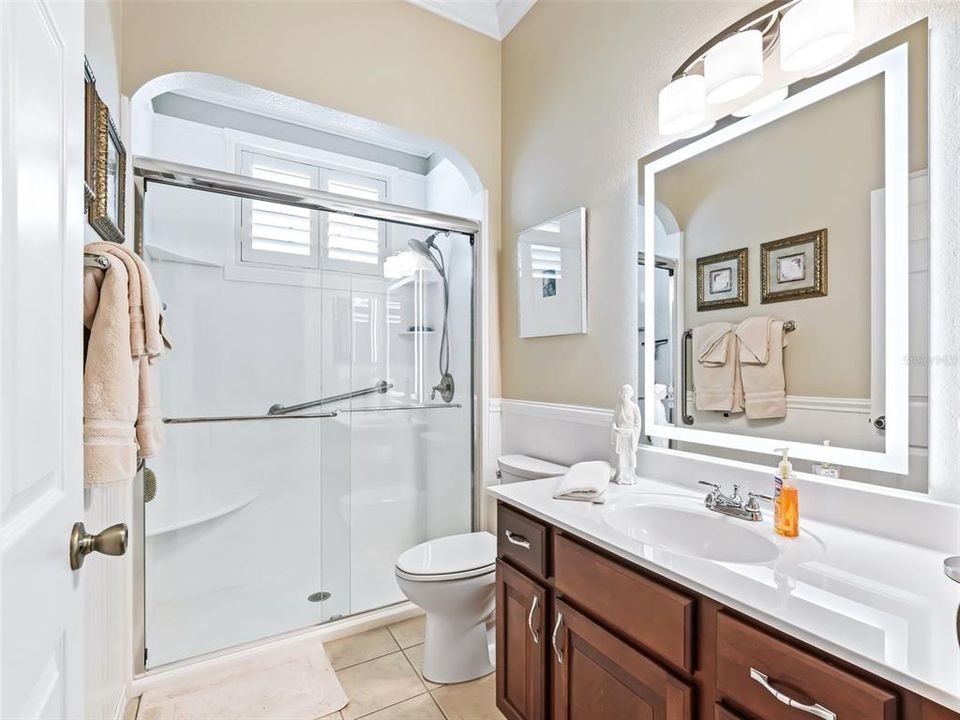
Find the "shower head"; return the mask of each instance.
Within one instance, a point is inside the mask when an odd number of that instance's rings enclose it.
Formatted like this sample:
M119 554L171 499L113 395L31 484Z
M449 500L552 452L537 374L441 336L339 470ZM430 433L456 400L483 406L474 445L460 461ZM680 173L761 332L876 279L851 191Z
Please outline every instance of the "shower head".
M429 260L437 270L442 277L445 277L444 268L431 251L436 250L439 254L440 250L435 246L435 239L440 234L440 230L428 236L424 241L418 239L412 238L408 241L408 245L411 250L417 254Z
M422 240L412 238L408 242L409 248L416 253L433 261L433 258L429 248L432 247Z
M436 231L427 237L426 240L410 239L408 242L409 247L420 255L433 259L432 256L431 250L436 247L435 240L441 231Z

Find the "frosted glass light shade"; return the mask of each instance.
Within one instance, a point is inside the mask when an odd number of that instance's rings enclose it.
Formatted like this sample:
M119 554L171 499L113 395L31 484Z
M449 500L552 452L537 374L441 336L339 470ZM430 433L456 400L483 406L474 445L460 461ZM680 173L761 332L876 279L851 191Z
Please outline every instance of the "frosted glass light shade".
M763 44L762 35L759 30L750 30L737 33L721 41L706 53L704 63L704 73L706 84L706 98L709 103L716 104L728 102L747 94L759 85L763 78Z
M853 42L855 34L854 0L802 0L784 14L780 25L781 68L787 72L797 72L824 65L845 53Z
M789 93L788 87L783 87L760 97L739 108L731 113L734 117L744 118L773 106L785 100Z
M677 78L659 92L659 130L662 135L676 135L690 130L702 123L705 115L705 81L702 75L692 74Z

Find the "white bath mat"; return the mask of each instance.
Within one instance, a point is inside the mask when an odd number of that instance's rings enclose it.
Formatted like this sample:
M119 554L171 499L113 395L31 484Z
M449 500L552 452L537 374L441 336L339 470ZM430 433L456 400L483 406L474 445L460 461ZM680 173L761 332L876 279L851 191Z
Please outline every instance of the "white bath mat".
M259 653L207 670L200 670L183 682L146 691L141 700L137 720L317 720L346 706L347 698L320 642L312 639L309 644L299 643Z

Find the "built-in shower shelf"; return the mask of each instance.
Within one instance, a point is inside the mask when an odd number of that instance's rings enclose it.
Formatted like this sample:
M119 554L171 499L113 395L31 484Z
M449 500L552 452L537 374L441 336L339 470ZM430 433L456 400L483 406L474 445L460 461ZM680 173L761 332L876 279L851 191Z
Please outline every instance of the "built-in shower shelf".
M250 504L260 495L256 491L225 491L191 498L189 502L160 504L162 500L162 486L155 501L145 505L146 523L146 537L153 537L196 526L216 519L237 511Z
M194 257L156 245L153 244L145 246L146 252L150 258L156 260L209 267L221 267L219 263L199 258Z
M405 287L414 287L418 282L422 285L426 286L433 285L441 281L436 275L423 275L415 276L411 275L400 279L388 286L388 291L395 291Z

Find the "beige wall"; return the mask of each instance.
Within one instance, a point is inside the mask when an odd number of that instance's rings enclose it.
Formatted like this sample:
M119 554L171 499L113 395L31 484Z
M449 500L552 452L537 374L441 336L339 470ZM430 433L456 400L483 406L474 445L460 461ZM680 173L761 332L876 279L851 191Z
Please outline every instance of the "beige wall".
M710 36L757 6L756 2L579 2L540 0L503 43L503 191L504 195L501 305L503 397L609 407L620 384L636 378L636 340L637 160L663 144L656 127L657 93L688 53ZM960 174L960 75L960 17L956 3L934 0L857 2L858 45L868 44L928 15L930 19L931 254L932 312L930 367L931 395L940 401L931 407L931 493L960 500L954 465L960 449L956 428L960 418L960 320L953 306L960 291L960 257L955 248L960 229L960 209L955 201L955 180ZM519 340L516 331L515 247L518 231L580 204L588 207L589 329L586 336Z
M410 131L453 145L471 162L489 193L492 268L495 272L500 225L500 44L491 38L469 30L404 2L323 1L319 2L168 2L164 0L124 3L122 92L130 96L147 81L177 71L207 72ZM493 363L490 393L496 397L500 390L498 364ZM496 276L489 279L493 318L497 318ZM498 333L494 327L491 339L491 357L499 357Z
M751 316L769 315L798 322L798 330L790 335L785 361L787 393L802 396L862 398L870 397L871 362L871 192L884 186L883 85L881 78L874 78L657 174L656 198L672 211L683 233L685 328L718 321L737 323ZM828 296L761 305L761 243L827 228ZM747 246L748 306L697 311L697 258Z

